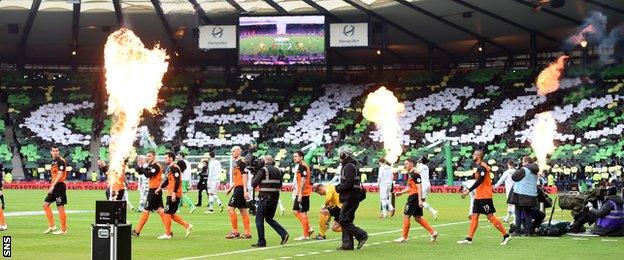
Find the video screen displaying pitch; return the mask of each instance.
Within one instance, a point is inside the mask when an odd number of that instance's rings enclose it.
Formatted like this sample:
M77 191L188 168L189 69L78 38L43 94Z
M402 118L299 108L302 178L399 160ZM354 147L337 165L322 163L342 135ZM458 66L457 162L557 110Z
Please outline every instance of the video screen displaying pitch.
M239 61L240 65L306 65L311 64L316 65L325 63L325 16L265 16L263 17L240 17L239 22Z

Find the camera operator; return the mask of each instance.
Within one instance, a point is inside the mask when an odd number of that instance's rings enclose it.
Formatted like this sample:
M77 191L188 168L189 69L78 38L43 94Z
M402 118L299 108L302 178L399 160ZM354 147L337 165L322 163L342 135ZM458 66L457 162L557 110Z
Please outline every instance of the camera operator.
M248 166L245 171L249 174L250 177L247 184L248 188L251 192L251 196L249 201L247 201L248 209L249 207L250 214L255 215L257 207L257 199L255 191L252 187L252 180L257 172L258 172L265 166L265 162L263 159L253 156L253 152L255 149L253 143L249 148L246 155L244 159L248 164Z
M244 161L248 165L245 171L249 177L246 184L249 191L251 191L251 195L249 199L246 203L248 208L251 215L255 215L256 211L256 201L257 203L255 191L252 187L252 181L253 177L264 165L263 160L256 157L252 154L256 151L256 145L253 141L247 148L242 156Z

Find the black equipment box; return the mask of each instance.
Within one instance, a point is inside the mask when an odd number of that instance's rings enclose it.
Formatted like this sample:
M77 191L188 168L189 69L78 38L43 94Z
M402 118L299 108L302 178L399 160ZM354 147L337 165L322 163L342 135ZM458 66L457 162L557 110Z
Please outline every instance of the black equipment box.
M126 224L126 201L96 201L95 218L95 224Z
M92 224L91 255L91 260L131 260L131 224L126 224L111 225L107 224Z

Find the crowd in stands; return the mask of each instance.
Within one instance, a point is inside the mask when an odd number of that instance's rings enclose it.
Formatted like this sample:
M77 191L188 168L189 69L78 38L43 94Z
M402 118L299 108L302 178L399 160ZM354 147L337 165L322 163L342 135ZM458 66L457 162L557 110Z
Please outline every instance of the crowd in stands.
M410 72L387 78L372 85L366 75L333 75L326 78L315 75L299 75L264 73L251 78L227 79L222 75L195 73L181 74L166 80L158 104L159 114L146 116L144 122L159 152L184 149L191 155L201 155L212 150L221 155L227 155L231 145L240 144L256 156L272 154L281 168L289 170L292 152L304 148L319 181L331 179L339 162L335 150L342 146L352 147L367 182L376 182L376 160L383 155L380 135L373 124L362 117L361 112L367 94L384 83L407 107L400 119L404 152L401 158L425 156L429 158L433 185L446 185L444 144L449 143L455 184L470 177L472 166L470 155L475 149L486 149L486 158L496 176L501 174L507 159L517 159L532 153L529 143L536 114L549 110L557 123L556 150L552 153L546 175L553 175L557 186L564 190L595 181L596 173L601 180L621 181L624 162L624 142L620 139L624 126L623 106L624 86L624 65L602 70L584 70L576 68L565 75L559 91L545 97L537 96L532 83L537 70L503 70L487 69L474 71ZM106 148L111 120L104 115L105 97L95 91L85 91L101 84L96 75L84 76L82 80L49 78L56 73L39 73L44 77L27 75L26 81L11 74L0 74L3 79L0 86L10 111L0 127L11 127L15 134L15 145L4 150L5 139L0 137L0 160L9 165L11 149L18 149L29 178L40 179L49 157L48 148L54 144L64 147L64 153L75 173L70 179L89 179L89 147L94 138L101 138L102 144L98 158L107 159Z
M312 35L322 35L326 32L325 31L323 24L287 24L286 26L286 30L287 34Z
M275 35L277 32L277 26L274 24L270 25L250 25L240 26L239 28L240 32L240 36L243 37L259 35Z

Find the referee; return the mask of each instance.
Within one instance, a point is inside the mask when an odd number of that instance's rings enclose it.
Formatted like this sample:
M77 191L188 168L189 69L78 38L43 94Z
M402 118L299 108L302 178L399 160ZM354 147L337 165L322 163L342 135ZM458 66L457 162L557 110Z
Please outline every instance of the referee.
M274 218L279 198L279 192L282 186L282 174L280 170L274 166L274 162L273 157L269 155L265 155L263 159L265 166L256 173L252 180L252 188L259 188L259 192L255 220L258 236L258 241L256 244L252 244L252 247L266 247L266 244L264 228L264 220L280 235L281 239L280 246L286 243L289 237L287 232Z
M355 213L359 205L363 195L360 180L360 175L354 159L352 151L348 148L342 148L339 153L341 164L342 165L339 185L336 186L336 190L340 195L340 200L343 204L339 217L339 222L342 227L342 245L336 249L339 250L354 250L354 238L358 240L357 249L362 248L368 239L368 236L366 232L353 224Z

